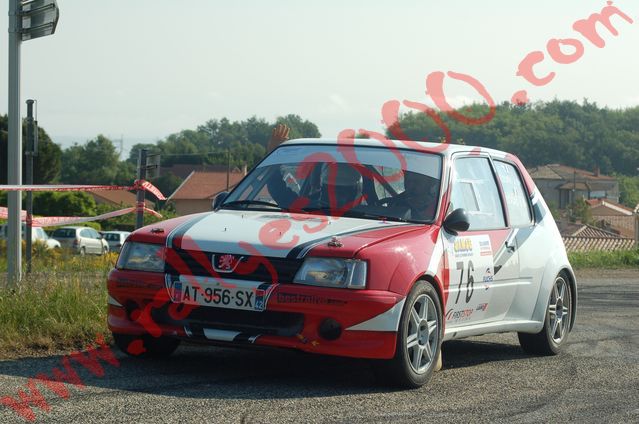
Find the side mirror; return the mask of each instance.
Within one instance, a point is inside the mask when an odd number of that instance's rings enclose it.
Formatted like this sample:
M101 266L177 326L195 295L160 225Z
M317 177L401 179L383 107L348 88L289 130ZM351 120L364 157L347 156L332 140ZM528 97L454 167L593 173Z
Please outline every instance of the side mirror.
M214 210L218 208L224 201L227 197L229 193L230 192L223 191L225 192L220 192L214 199L212 205L212 209Z
M457 235L458 232L468 230L470 224L468 216L464 208L457 208L444 219L443 226L450 234Z

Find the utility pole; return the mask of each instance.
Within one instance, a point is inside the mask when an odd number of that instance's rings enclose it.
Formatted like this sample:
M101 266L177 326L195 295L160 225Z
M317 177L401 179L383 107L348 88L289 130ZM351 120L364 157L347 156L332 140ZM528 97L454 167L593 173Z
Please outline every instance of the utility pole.
M59 10L55 0L33 0L27 1L9 0L8 74L8 147L7 166L8 172L7 179L9 185L22 185L22 134L20 110L20 94L21 42L54 34L59 17ZM15 286L22 279L21 234L21 223L22 193L18 191L9 191L8 196L8 227L7 238L8 286Z
M27 105L27 139L25 152L26 184L29 185L33 184L33 178L34 158L38 152L38 143L37 122L34 118L33 109L34 100L30 99L26 101ZM26 252L27 274L31 273L32 262L32 227L33 205L33 192L29 191L26 194L26 227L25 231L26 247Z
M8 57L9 61L8 84L8 171L7 180L9 185L21 185L22 169L22 138L20 110L20 59L21 37L20 0L9 0L9 36ZM8 225L7 240L8 282L9 286L14 286L22 279L21 246L21 225L22 193L18 191L9 191L7 195L8 201Z
M227 147L227 164L226 183L226 190L228 193L230 186L230 178L231 164L230 151L230 147Z
M136 195L136 229L141 228L144 224L144 211L145 191L138 188ZM138 164L138 169L137 180L145 180L147 172L147 157L148 149L142 149L139 151Z

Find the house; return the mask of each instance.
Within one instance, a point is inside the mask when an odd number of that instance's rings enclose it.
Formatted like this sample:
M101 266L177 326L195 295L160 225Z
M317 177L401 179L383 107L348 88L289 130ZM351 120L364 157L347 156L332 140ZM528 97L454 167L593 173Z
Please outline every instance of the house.
M88 193L94 198L96 205L105 204L111 206L115 206L123 208L135 206L136 204L136 195L130 192L121 190L103 190L99 191L93 191ZM153 201L145 200L146 207L152 209L154 208Z
M227 172L227 165L211 164L174 164L168 167L161 167L161 175L173 174L183 180L185 179L194 171L203 172L201 171L216 172ZM244 172L239 170L240 168L233 168L231 172Z
M528 171L547 203L559 209L566 209L577 199L581 198L588 199L605 199L615 203L619 203L619 184L616 178L600 174L598 167L592 172L558 164L549 164L528 169Z
M192 171L183 182L167 200L175 205L176 212L181 215L210 211L212 207L212 202L216 195L233 187L245 176L245 172L229 172L231 173L216 171ZM227 174L228 176L228 187L227 184Z
M606 199L590 199L586 201L590 208L592 218L596 226L619 234L625 237L632 238L639 241L639 216L636 211L627 207Z
M557 222L565 247L568 252L581 251L596 251L594 250L604 251L625 250L630 249L637 245L633 238L624 237L618 234L589 225L559 221Z

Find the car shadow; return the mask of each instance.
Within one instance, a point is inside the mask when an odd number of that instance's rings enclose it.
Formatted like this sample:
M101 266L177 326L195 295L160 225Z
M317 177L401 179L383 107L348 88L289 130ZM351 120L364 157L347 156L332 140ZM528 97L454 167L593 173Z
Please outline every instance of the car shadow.
M446 342L442 345L443 363L442 370L475 366L480 364L519 359L530 358L531 356L523 351L519 345L506 342L497 342L473 339L455 340Z
M378 362L308 354L286 350L226 348L192 345L182 345L171 357L163 359L144 359L128 357L111 347L118 362L117 366L101 361L102 377L73 359L69 362L86 386L117 390L161 395L196 398L239 399L281 399L305 397L325 397L341 395L379 393L399 390L388 386L377 379L374 369ZM493 342L463 340L444 343L444 366L441 372L445 374L447 370L498 361L529 357L517 346ZM54 368L63 369L62 363L64 356L46 357L0 361L0 396L16 396L19 389L23 389L27 378L43 374L51 376ZM15 379L15 388L10 383L11 377L24 377Z

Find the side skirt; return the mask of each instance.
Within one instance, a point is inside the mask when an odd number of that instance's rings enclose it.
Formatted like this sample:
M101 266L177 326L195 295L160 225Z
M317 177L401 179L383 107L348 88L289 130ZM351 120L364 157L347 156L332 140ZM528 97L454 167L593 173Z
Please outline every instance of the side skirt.
M543 322L531 321L521 321L500 321L492 323L486 323L450 328L445 330L444 341L458 339L492 333L514 332L535 333L539 332L543 327Z

